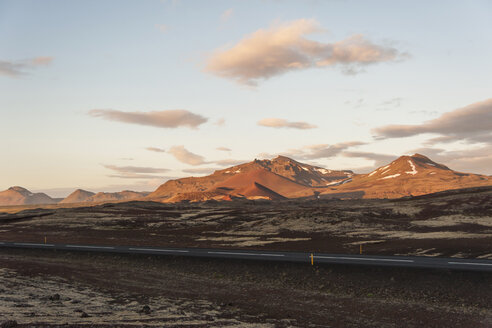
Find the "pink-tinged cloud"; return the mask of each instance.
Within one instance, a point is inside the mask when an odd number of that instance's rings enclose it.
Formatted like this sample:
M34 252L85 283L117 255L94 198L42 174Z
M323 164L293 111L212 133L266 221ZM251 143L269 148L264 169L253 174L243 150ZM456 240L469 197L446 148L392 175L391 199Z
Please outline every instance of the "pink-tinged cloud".
M189 169L183 169L182 171L185 173L196 174L203 175L207 175L211 174L216 170L219 168L191 168Z
M51 64L53 60L53 57L43 56L33 58L24 60L10 61L0 60L0 76L2 75L10 77L18 77L27 74L29 71L41 66L47 66Z
M278 118L266 118L257 122L258 125L267 127L278 128L284 128L305 129L312 129L317 128L317 126L306 122L293 122Z
M357 73L362 67L382 62L389 62L404 58L406 56L393 47L375 44L368 40L362 35L354 35L346 39L332 43L323 43L305 38L307 35L322 31L317 21L312 19L301 19L293 21L275 25L267 29L261 29L247 36L230 48L217 50L209 57L204 70L221 77L231 79L243 84L255 86L260 81L291 71L310 68L318 68L336 66L340 66L343 72L349 74Z
M438 134L439 136L430 140L429 144L440 142L450 142L462 140L470 142L479 142L492 143L492 98L487 100L475 103L469 105L443 114L437 118L418 125L389 125L374 129L373 133L380 139L408 137L426 133Z
M133 124L145 125L162 128L176 128L184 126L191 128L196 128L207 121L208 119L202 116L186 110L169 110L145 112L127 112L110 109L93 109L88 112L88 114L94 117L99 117L107 120L116 121Z
M116 173L108 176L113 177L129 179L150 179L163 178L160 176L155 174L167 172L169 171L169 169L161 168L148 167L126 166L106 165L102 165L106 168L115 172Z
M323 144L307 145L302 148L298 149L290 149L286 152L278 153L281 155L293 158L299 160L313 160L325 158L329 158L337 156L343 153L349 149L355 147L366 144L365 142L353 141L344 142L333 144ZM261 158L271 158L276 156L276 154L262 153L258 155Z
M177 160L183 163L191 165L196 166L208 163L209 162L206 162L203 156L193 153L187 150L183 145L178 145L180 146L174 146L169 149L168 152L169 153L174 156Z
M226 21L230 20L230 19L233 15L234 14L234 10L231 8L230 8L226 10L221 14L221 18L220 16L222 22L226 22Z
M165 150L161 148L155 147L146 147L146 150L154 152L163 153L165 152Z

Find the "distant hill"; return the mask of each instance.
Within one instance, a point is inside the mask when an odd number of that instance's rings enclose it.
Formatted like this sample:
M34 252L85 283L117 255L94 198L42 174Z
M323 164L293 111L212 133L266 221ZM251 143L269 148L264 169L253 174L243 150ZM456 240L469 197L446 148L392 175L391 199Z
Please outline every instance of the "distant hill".
M4 191L0 192L0 205L4 206L13 205L19 205L42 204L55 204L57 200L55 200L44 193L34 193L22 187L14 186Z
M77 189L72 193L60 202L61 204L76 203L84 202L88 201L88 199L95 195L95 193L88 191L80 189Z
M322 195L359 191L363 192L363 198L397 198L407 196L414 196L427 194L447 190L492 185L492 177L477 174L457 172L442 164L437 163L425 156L420 154L415 154L411 156L402 156L387 165L381 167L367 174L356 175L349 179L343 180L322 193Z
M145 192L138 192L125 190L120 192L104 192L94 193L86 190L78 189L72 193L60 202L62 204L74 203L89 202L109 202L131 200L135 200L144 197L149 194Z

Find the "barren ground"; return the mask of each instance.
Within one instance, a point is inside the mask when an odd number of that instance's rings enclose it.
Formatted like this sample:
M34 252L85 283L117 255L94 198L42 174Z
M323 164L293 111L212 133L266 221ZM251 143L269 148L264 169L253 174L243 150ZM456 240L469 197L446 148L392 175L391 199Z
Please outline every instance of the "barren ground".
M274 250L308 251L332 253L359 253L359 245L363 244L363 252L369 254L444 256L449 257L492 258L492 188L487 187L455 192L450 192L397 200L318 200L269 202L265 201L244 201L166 204L150 202L132 202L83 207L48 209L31 209L18 212L0 214L0 240L11 241L42 242L46 236L48 242L111 245L265 249Z
M16 320L21 327L109 327L124 326L207 327L449 327L490 327L492 323L492 292L492 275L483 273L419 270L331 265L321 267L298 264L182 258L153 256L145 257L108 254L96 254L42 250L0 249L0 321ZM146 305L149 311L143 311Z

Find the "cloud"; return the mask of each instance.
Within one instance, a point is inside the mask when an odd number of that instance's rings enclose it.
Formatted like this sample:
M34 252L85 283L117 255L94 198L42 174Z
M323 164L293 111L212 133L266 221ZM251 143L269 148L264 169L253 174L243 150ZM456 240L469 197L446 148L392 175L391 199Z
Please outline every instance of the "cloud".
M327 144L308 145L300 149L291 149L287 151L279 154L285 156L294 158L298 160L312 160L326 158L330 158L338 155L350 148L365 144L367 143L355 141L350 142L344 142L331 145ZM258 155L261 158L270 158L275 157L273 154L263 153Z
M214 124L217 126L224 126L225 124L225 119L223 118L221 118L217 120Z
M222 22L226 22L233 16L234 12L235 11L231 8L229 8L222 13L220 18Z
M18 77L27 74L27 72L38 67L51 65L54 57L42 56L40 57L36 57L31 59L15 61L6 61L0 60L0 76L2 75L10 77Z
M216 150L222 151L229 152L232 150L226 147L217 147Z
M149 147L145 148L146 150L154 152L164 153L165 151L164 149L155 147Z
M241 164L248 162L247 160L246 160L227 159L223 160L219 160L212 162L215 164L222 166L233 166Z
M439 136L430 140L430 144L440 142L442 143L463 140L471 143L476 142L481 142L492 143L492 98L487 100L471 104L467 106L443 114L437 118L423 123L419 125L388 125L374 129L373 131L378 139L397 138L413 136L428 133L438 134Z
M257 122L258 125L267 127L280 128L285 128L306 129L310 129L317 128L317 126L304 122L291 122L284 119L276 118L266 118Z
M374 166L365 168L363 169L368 169L366 168L372 169L385 165L394 160L395 160L397 156L377 153L368 152L364 152L358 151L360 152L352 151L345 151L340 154L345 157L356 158L361 158L374 161ZM360 171L363 168L359 168Z
M210 174L214 172L218 168L192 168L188 169L183 169L182 171L186 173L197 174Z
M116 173L108 176L113 177L121 178L138 179L150 179L163 178L154 174L168 172L170 169L160 168L146 167L128 166L102 165L106 168L115 172Z
M183 163L191 165L196 166L207 164L213 164L221 166L232 166L240 164L247 162L247 161L242 160L228 159L212 161L206 161L204 157L200 155L193 153L188 150L182 145L178 145L170 148L167 152L174 156L177 160ZM186 169L195 171L190 171L188 172L196 173L201 172L200 169ZM224 151L230 151L228 148L222 147L217 147ZM188 171L182 170L186 172Z
M162 128L177 128L182 126L186 126L190 128L196 128L200 125L208 121L208 119L202 116L186 110L169 110L145 112L126 112L110 109L93 109L88 112L88 114L94 117L100 117L107 120L123 122L133 124L152 126Z
M204 157L197 154L195 154L185 149L183 145L178 145L180 146L174 146L172 147L167 151L171 154L179 161L183 163L195 166L202 165L207 163L209 163L205 161Z
M155 24L155 28L159 30L159 31L163 33L167 33L169 30L169 26L168 26L164 24Z
M231 79L243 84L255 86L259 80L264 80L291 71L310 68L319 68L335 66L341 67L342 71L347 74L356 74L362 67L377 63L395 61L406 56L393 47L374 44L362 35L353 35L346 39L332 43L323 43L307 39L306 35L322 31L317 21L312 19L300 19L294 21L274 25L267 29L261 29L247 36L230 48L217 50L208 58L205 70L220 77Z

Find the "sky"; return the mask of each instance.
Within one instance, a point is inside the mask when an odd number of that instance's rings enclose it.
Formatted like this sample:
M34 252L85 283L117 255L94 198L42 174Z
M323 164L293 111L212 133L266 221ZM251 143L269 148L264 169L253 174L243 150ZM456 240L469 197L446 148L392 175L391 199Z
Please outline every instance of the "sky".
M280 154L307 163L333 169L351 169L358 173L365 173L404 154L421 153L456 170L492 175L492 3L488 1L291 1L283 0L213 1L160 0L129 1L90 0L78 1L0 0L0 191L16 185L62 198L78 187L93 191L152 190L169 179L209 174L216 170L258 158L272 158Z

